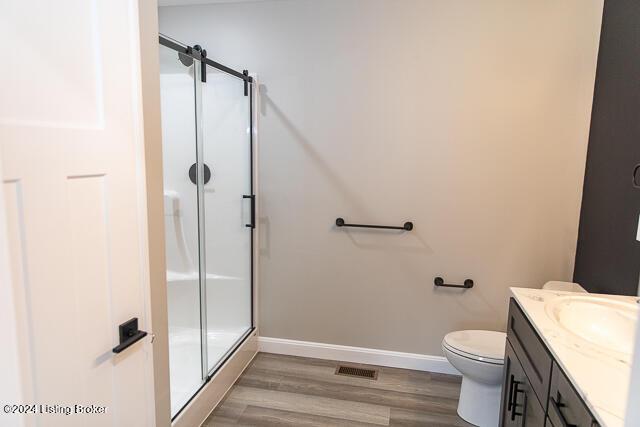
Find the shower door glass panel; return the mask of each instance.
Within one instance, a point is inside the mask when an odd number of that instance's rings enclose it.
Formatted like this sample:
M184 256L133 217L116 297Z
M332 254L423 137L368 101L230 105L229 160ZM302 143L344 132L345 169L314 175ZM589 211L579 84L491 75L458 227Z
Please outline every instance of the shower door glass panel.
M203 158L211 173L211 179L204 187L204 199L206 278L207 355L209 370L213 370L224 360L226 356L252 327L252 229L246 225L251 223L251 199L242 197L252 194L252 159L250 135L250 96L244 96L244 84L242 80L207 66L207 81L202 86L202 104Z
M175 415L199 389L203 382L203 371L201 328L201 290L199 282L199 248L198 195L197 186L189 179L189 170L197 161L196 94L197 62L169 48L160 45L160 74L163 152L164 218L165 225L169 338L171 414Z

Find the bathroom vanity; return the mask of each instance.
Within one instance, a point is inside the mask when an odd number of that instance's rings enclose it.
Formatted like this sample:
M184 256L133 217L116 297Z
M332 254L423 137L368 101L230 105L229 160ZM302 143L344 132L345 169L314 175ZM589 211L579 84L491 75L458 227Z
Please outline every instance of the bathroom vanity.
M521 288L511 288L512 295L509 308L500 421L500 426L543 426L562 427L623 426L627 399L635 325L638 314L637 297L588 294Z

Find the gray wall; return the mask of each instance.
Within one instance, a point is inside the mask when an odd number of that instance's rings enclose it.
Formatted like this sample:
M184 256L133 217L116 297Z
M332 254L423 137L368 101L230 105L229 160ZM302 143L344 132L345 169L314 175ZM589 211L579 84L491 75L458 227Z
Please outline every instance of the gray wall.
M260 122L260 189L261 207L260 334L265 336L440 355L440 340L449 331L467 328L504 329L509 286L540 287L546 280L571 280L603 0L456 1L406 0L276 0L259 2L161 8L160 31L185 42L206 46L209 57L238 69L246 68L259 74L262 100ZM413 220L414 232L336 230L332 224L339 215L352 222L392 224ZM433 278L440 275L455 283L471 277L477 286L466 292L433 288Z

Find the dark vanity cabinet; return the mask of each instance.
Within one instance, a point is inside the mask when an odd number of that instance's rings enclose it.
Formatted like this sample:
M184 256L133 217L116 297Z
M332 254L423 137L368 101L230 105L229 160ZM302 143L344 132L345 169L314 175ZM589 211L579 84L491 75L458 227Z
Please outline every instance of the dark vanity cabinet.
M551 425L557 427L564 427L573 425L578 426L597 426L598 424L582 400L558 365L554 363L552 374L548 405L548 417L549 421L546 425Z
M536 396L526 375L523 367L520 363L512 347L507 343L505 358L505 368L506 381L505 385L506 395L503 399L502 416L502 426L540 426L544 425L545 413L543 408Z
M598 424L546 347L514 299L511 299L509 310L500 420L500 427L539 427L543 426L560 427L596 427Z

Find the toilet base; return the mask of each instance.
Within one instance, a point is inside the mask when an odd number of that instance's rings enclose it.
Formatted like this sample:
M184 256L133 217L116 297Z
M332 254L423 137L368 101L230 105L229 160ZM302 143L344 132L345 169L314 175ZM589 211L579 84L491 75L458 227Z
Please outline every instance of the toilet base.
M463 376L459 401L458 406L458 415L466 421L480 427L498 427L501 396L501 384L495 385L490 385L479 383Z

